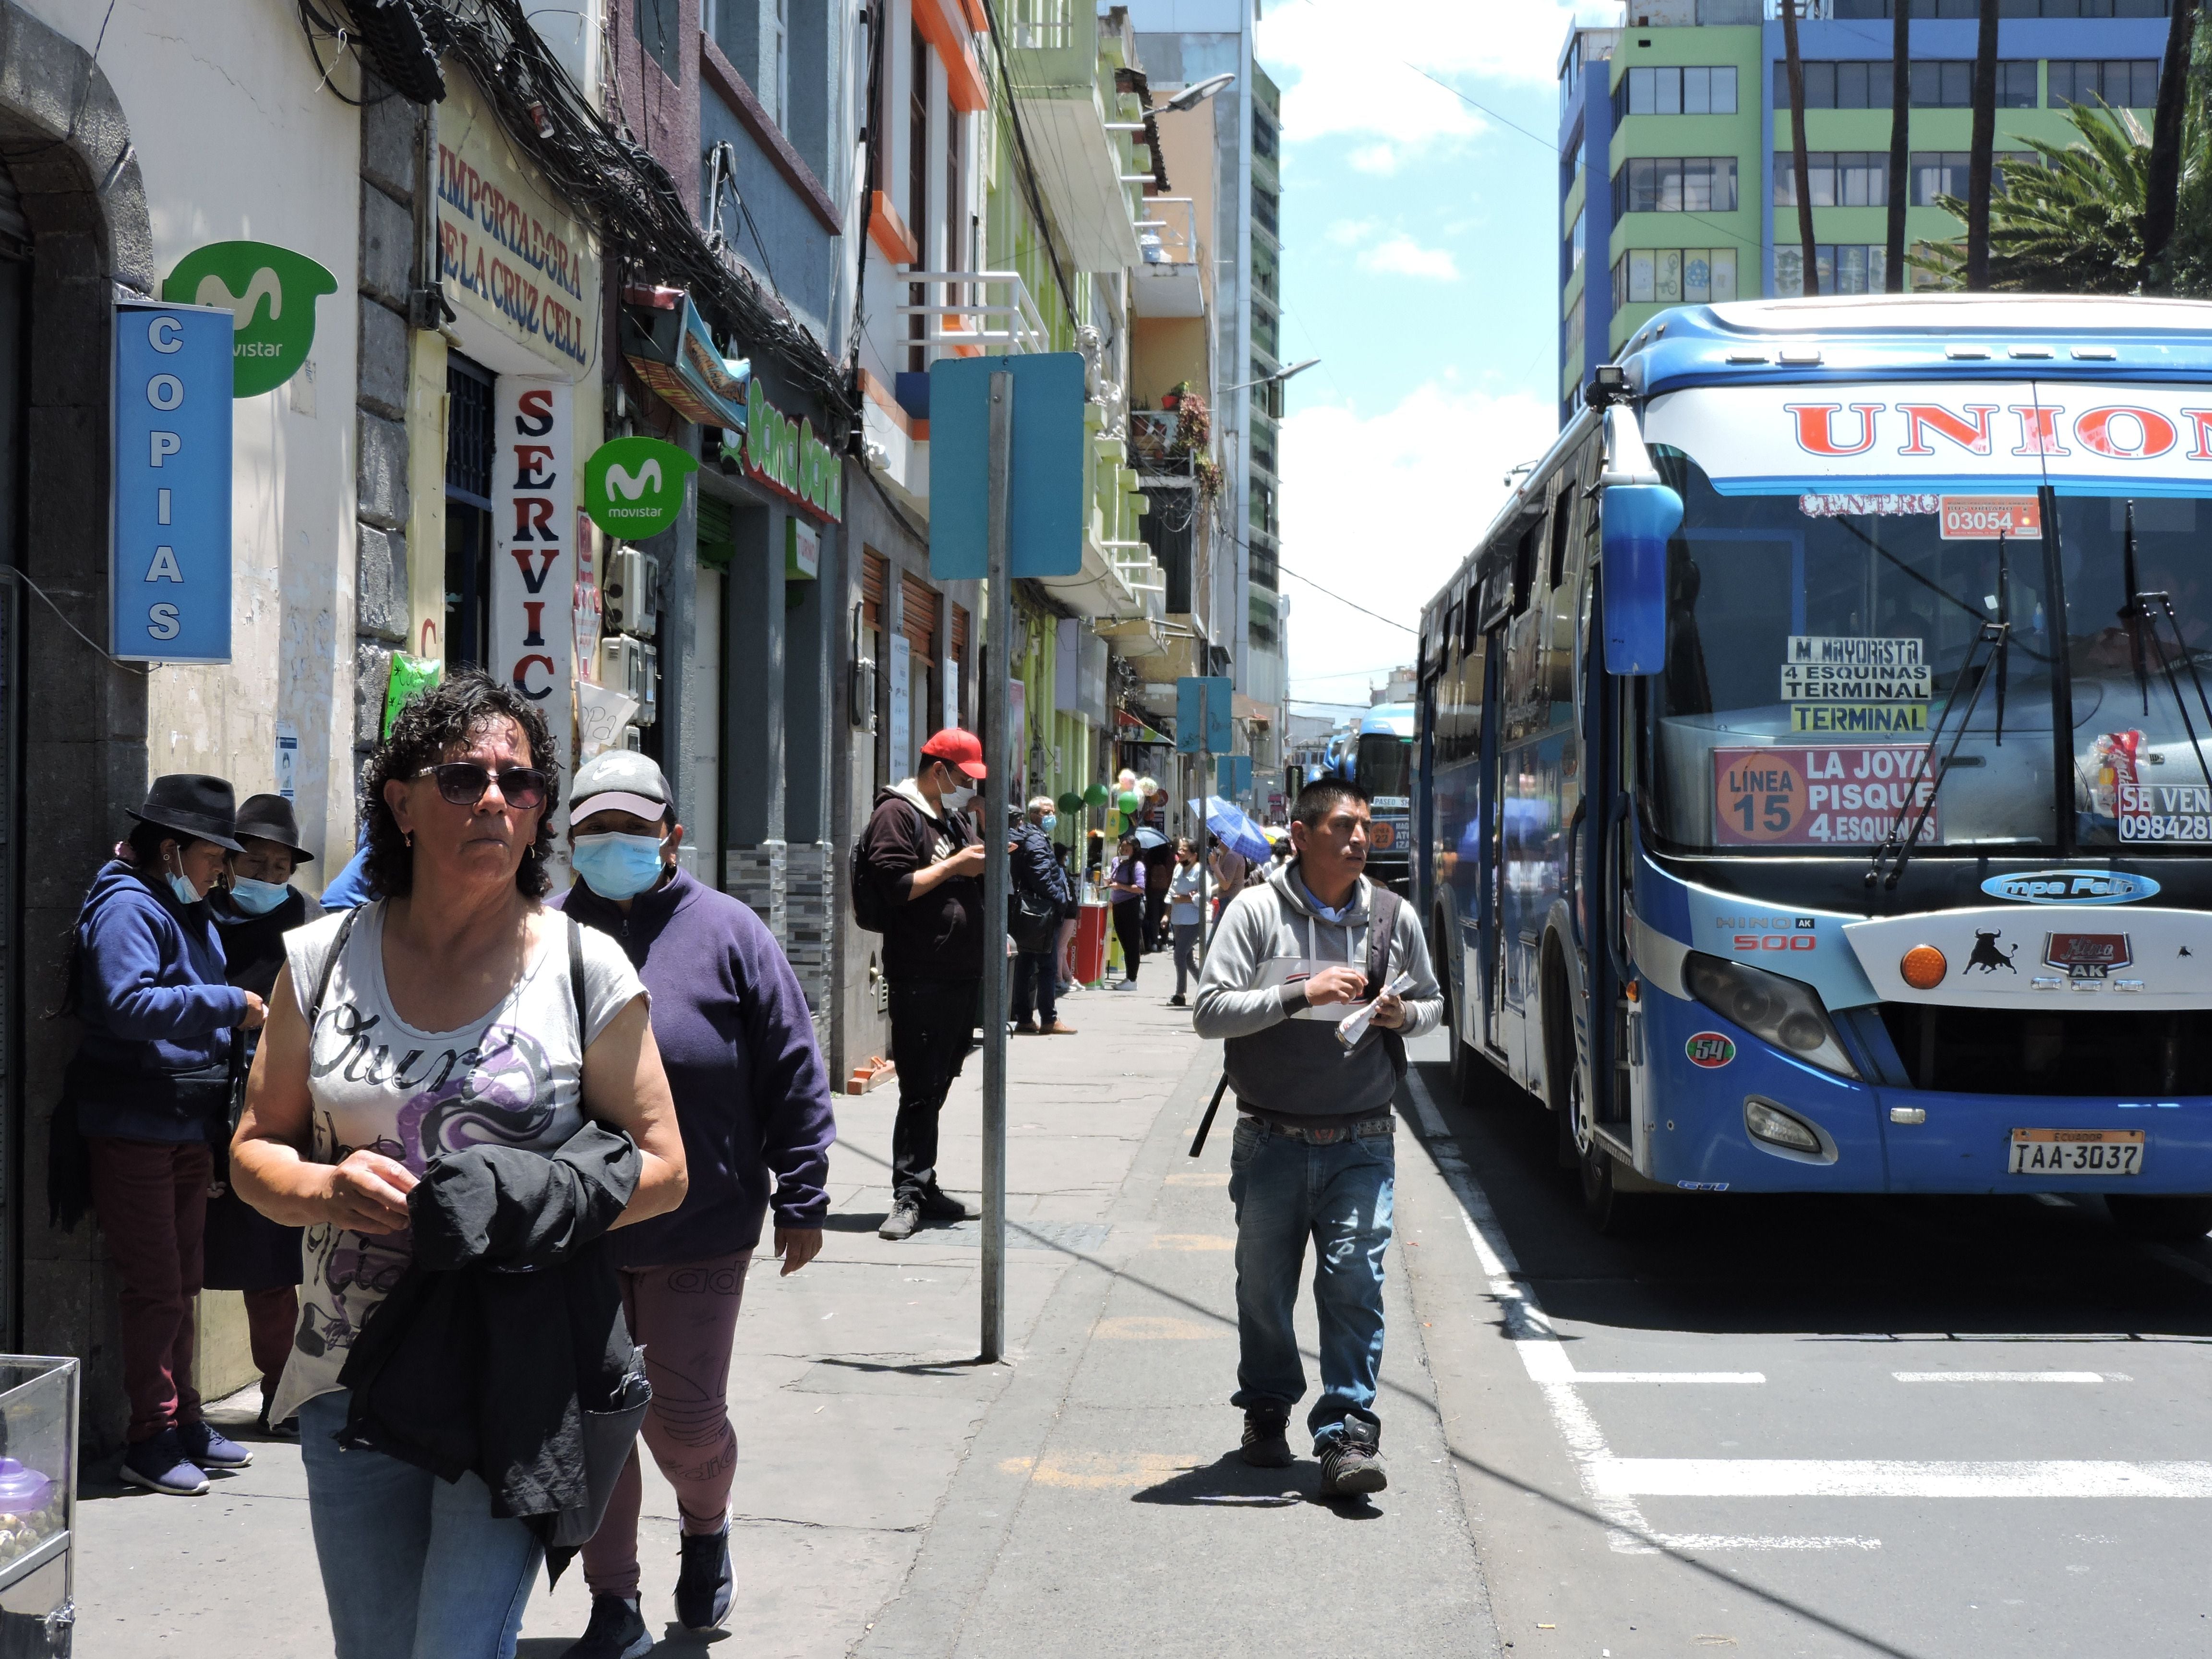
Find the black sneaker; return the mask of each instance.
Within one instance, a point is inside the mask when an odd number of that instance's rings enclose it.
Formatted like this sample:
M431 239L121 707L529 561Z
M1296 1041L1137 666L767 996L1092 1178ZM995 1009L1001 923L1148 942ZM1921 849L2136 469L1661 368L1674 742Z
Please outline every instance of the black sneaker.
M584 1636L562 1653L562 1659L642 1659L654 1646L654 1638L642 1620L637 1598L603 1595L593 1596L591 1617Z
M976 1218L976 1213L960 1200L933 1186L923 1193L919 1201L920 1213L923 1218L931 1220L959 1221Z
M1375 1442L1357 1438L1349 1431L1324 1443L1321 1452L1322 1473L1321 1496L1326 1498L1363 1495L1384 1490L1387 1486L1387 1472Z
M920 1206L914 1200L902 1198L896 1200L890 1211L878 1229L878 1237L885 1240L896 1241L908 1238L918 1226L921 1217Z
M1252 1408L1246 1410L1241 1453L1247 1464L1264 1468L1287 1468L1296 1462L1286 1438L1288 1417L1285 1412L1264 1408Z
M1176 1007L1182 1007L1187 1006L1186 995L1180 992L1172 995L1169 1002L1169 1006Z
M674 1597L678 1620L688 1631L702 1631L718 1628L728 1616L733 1597L733 1582L728 1545L727 1521L716 1534L680 1535L681 1565Z

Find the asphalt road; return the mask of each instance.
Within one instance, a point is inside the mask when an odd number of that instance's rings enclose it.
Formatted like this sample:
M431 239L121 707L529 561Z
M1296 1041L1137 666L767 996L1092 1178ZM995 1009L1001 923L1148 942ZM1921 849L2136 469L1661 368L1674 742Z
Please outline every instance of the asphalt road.
M1442 1064L1423 1064L1401 1097L1400 1237L1437 1402L1504 1652L1616 1658L1731 1650L1758 1655L2203 1655L2212 1642L2212 1240L2175 1250L2124 1238L2095 1200L1686 1196L1644 1237L1601 1239L1583 1222L1572 1175L1554 1169L1550 1120L1530 1099L1500 1085L1470 1104L1453 1097Z

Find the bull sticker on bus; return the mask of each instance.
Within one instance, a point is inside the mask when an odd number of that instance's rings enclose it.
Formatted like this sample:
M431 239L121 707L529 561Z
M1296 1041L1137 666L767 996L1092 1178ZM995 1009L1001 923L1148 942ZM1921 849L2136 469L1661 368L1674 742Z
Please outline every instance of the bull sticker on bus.
M1933 797L1926 748L1917 744L1862 744L1719 749L1715 751L1714 842L1724 846L1870 846L1887 837L1901 809L1917 814ZM1931 845L1941 839L1938 809L1931 805L1919 844Z

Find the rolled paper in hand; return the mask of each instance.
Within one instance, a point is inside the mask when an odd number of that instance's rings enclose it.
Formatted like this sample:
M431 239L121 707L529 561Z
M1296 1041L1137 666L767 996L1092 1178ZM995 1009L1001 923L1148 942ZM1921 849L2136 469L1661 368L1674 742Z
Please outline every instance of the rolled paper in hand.
M1379 997L1360 1005L1340 1022L1335 1030L1338 1039L1347 1048L1356 1047L1365 1036L1379 1001ZM1402 970L1386 986L1384 994L1401 994L1412 988L1415 981L1410 972Z

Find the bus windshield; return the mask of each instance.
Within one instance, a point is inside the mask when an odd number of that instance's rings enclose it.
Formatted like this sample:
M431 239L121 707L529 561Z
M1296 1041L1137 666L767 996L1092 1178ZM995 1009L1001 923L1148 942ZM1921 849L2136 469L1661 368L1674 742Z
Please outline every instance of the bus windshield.
M1389 732L1362 734L1358 742L1355 777L1370 799L1405 801L1411 794L1412 744Z
M1685 500L1685 522L1670 550L1668 660L1650 696L1656 827L1677 848L1740 852L1870 849L1931 796L1930 736L1943 725L1938 757L1964 732L1917 842L1923 852L2054 849L2063 793L2054 768L2053 714L2072 732L2070 808L2078 847L2201 852L2212 840L2212 722L2196 676L2212 673L2212 593L2204 590L2199 501L2189 496L2057 490L2063 617L2051 601L2034 461L1963 488L1850 491L1850 478L1775 490L1719 489L1684 450L1655 443L1654 460ZM2131 594L2165 595L2151 601L2144 617Z

